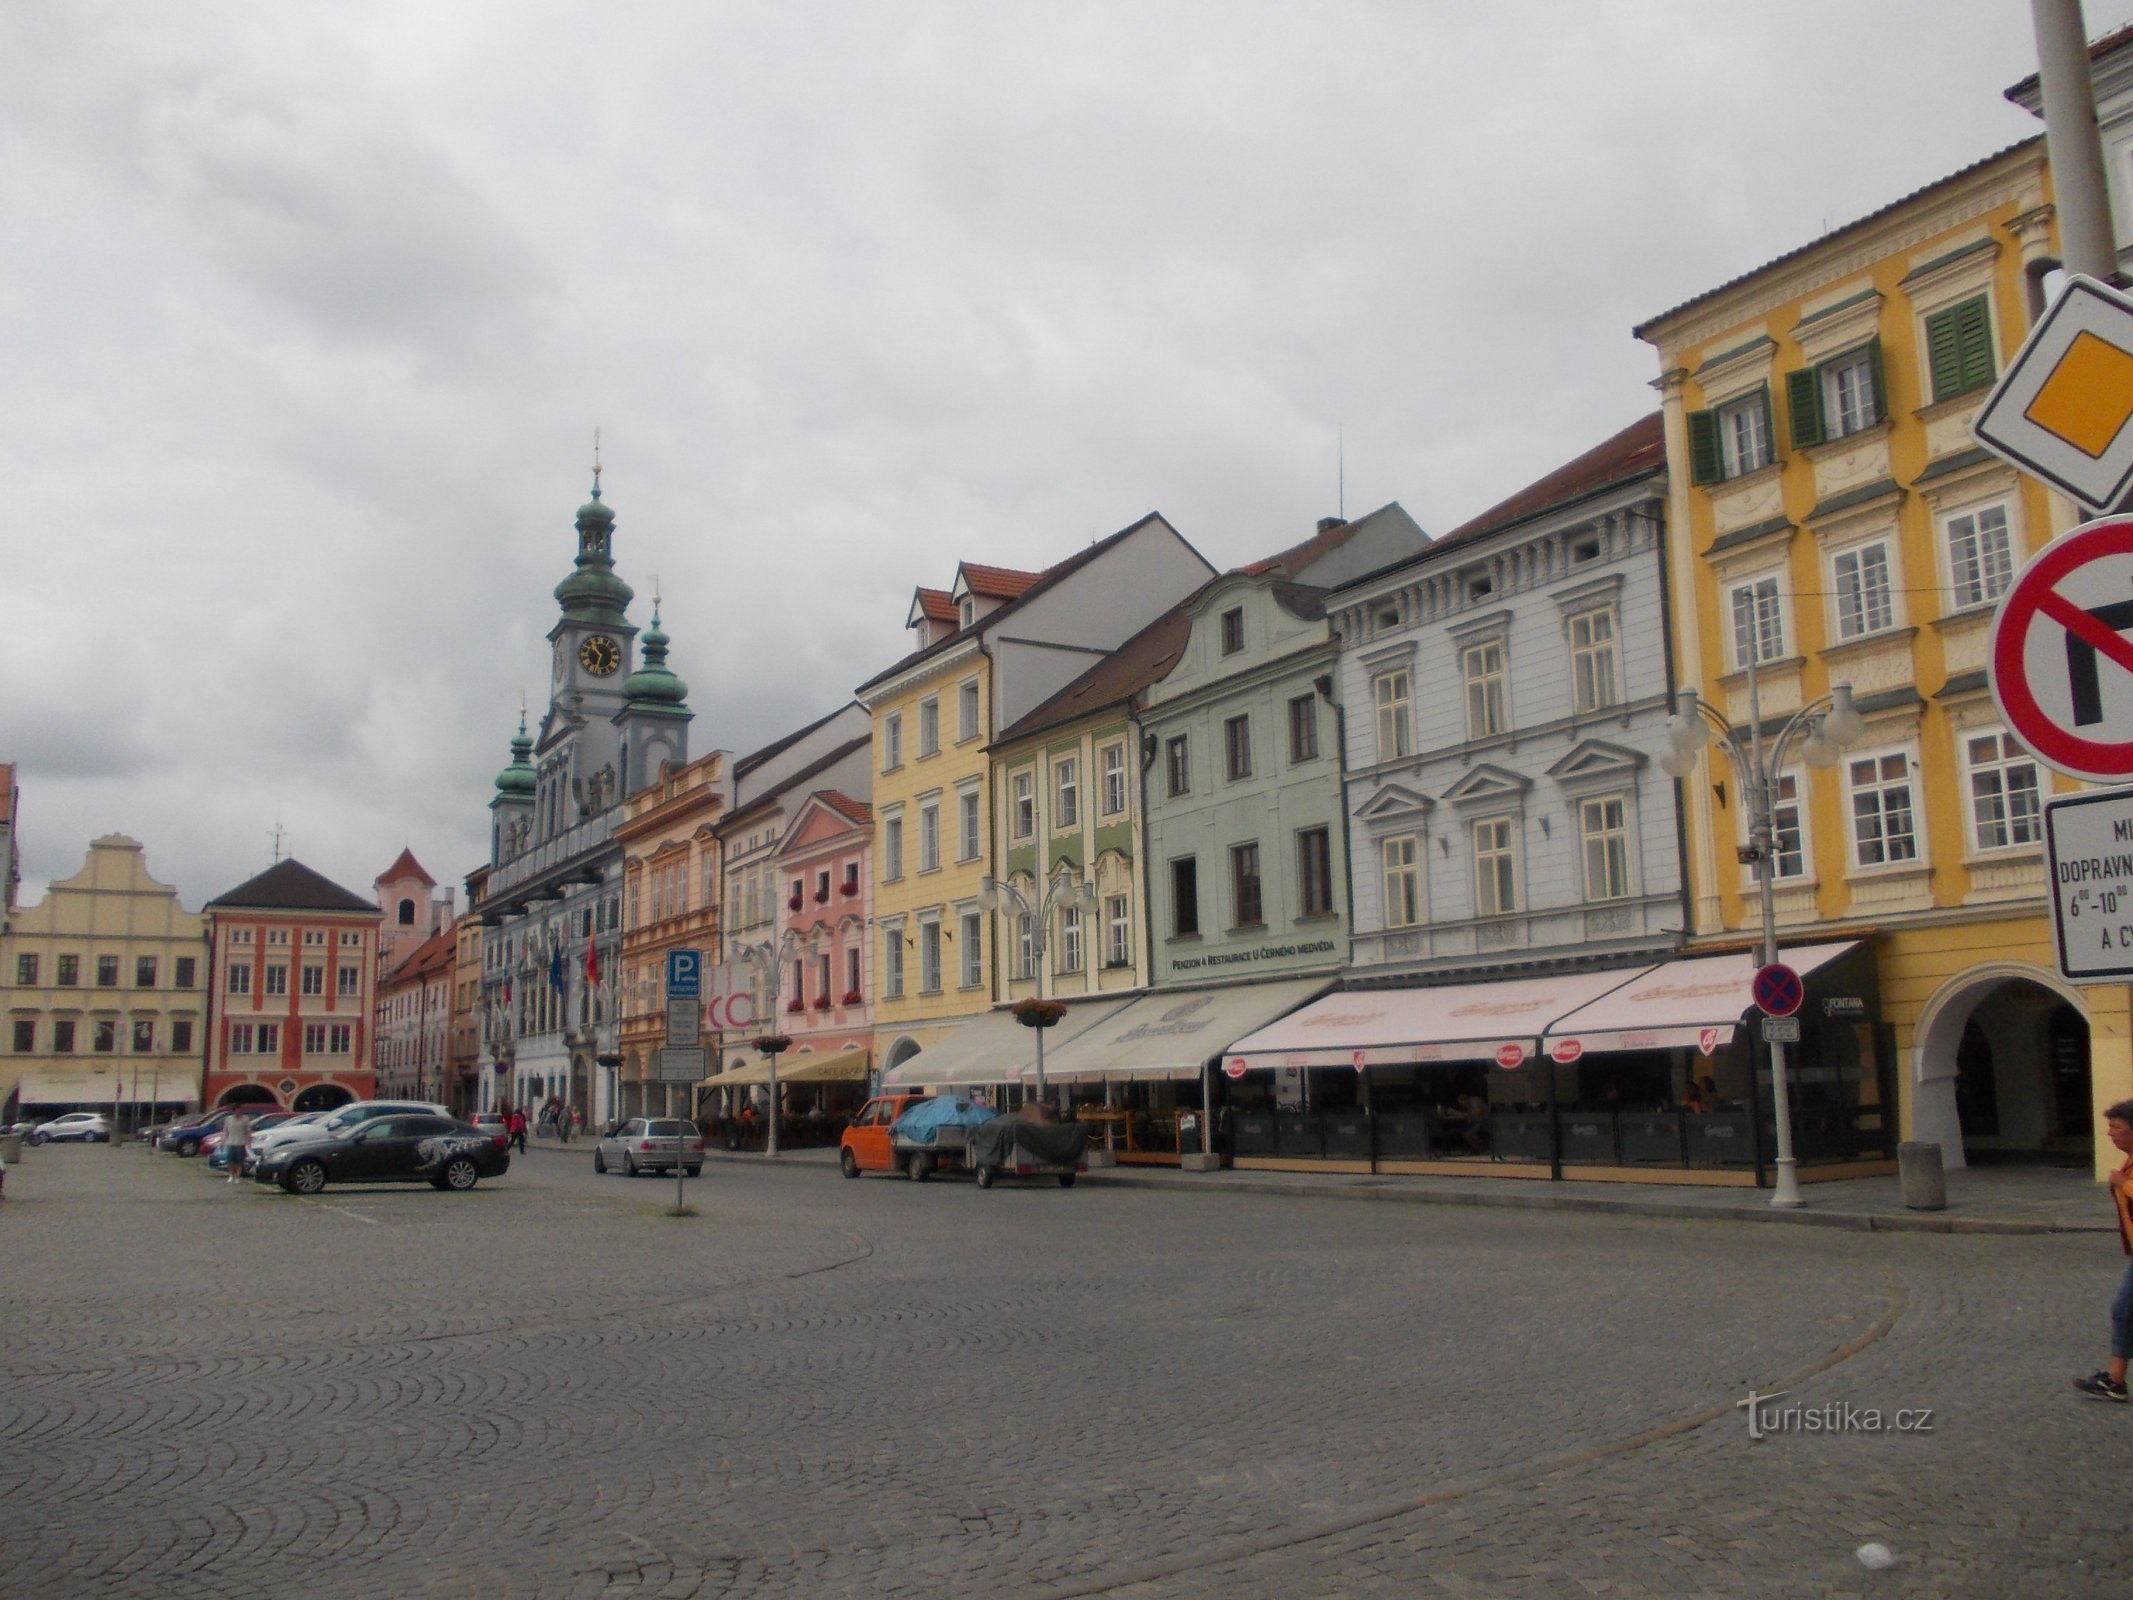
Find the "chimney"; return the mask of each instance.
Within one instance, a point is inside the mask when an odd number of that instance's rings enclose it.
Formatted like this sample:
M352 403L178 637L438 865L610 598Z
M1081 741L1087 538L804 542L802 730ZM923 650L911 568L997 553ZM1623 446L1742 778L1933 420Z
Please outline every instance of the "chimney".
M1333 529L1346 524L1346 519L1338 516L1320 517L1317 524L1317 533L1322 535Z

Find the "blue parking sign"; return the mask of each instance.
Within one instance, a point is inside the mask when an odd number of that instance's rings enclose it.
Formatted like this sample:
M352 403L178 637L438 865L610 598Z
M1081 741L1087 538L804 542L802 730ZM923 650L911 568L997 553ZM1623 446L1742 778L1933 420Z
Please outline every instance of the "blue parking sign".
M702 970L702 952L690 949L676 949L666 952L665 991L670 998L696 999L701 997Z

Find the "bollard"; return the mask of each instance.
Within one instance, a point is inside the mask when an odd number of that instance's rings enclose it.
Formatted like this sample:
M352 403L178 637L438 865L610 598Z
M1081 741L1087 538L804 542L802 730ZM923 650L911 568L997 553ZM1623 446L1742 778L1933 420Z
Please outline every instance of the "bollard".
M1936 1142L1903 1142L1898 1147L1899 1176L1902 1201L1907 1209L1936 1211L1946 1208L1946 1190L1941 1148Z

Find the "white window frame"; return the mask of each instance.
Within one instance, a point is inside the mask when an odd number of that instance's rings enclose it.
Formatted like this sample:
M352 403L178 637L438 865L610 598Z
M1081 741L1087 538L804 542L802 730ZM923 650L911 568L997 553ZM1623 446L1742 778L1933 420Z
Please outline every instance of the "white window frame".
M1023 911L1015 913L1016 979L1025 981L1033 979L1036 971L1035 938L1036 920L1032 912Z
M1962 787L1969 837L1974 854L2035 853L2043 842L2042 806L2051 789L2037 758L2000 726L1988 724L1959 730L1956 735L1964 778ZM2004 814L1993 826L2004 829L2008 837L1990 842L1978 787L1979 777L1989 773L2000 781L2000 791L1994 798ZM2024 770L2028 773L2027 814L2008 806L2009 794L2005 779ZM1997 753L1981 761L1973 745L1988 739L1996 741Z
M1115 969L1131 966L1131 936L1130 895L1119 894L1107 897L1105 901L1106 933L1106 965Z
M1509 731L1507 642L1499 635L1464 643L1460 650L1461 677L1466 720L1466 736L1469 741L1497 736Z
M1768 391L1760 388L1714 406L1724 482L1746 476L1772 465L1776 460ZM1754 423L1745 429L1739 424L1752 417Z
M902 766L902 714L897 712L888 714L883 720L883 772L893 772Z
M963 680L957 687L958 721L958 743L968 742L980 736L980 697L978 680L974 677Z
M1748 596L1759 651L1757 665L1764 665L1785 659L1790 630L1781 572L1768 570L1740 578L1727 585L1725 613L1723 623L1727 654L1732 670L1745 670L1749 663L1743 647L1740 607L1741 596ZM1762 646L1774 629L1775 647L1765 650Z
M941 864L940 839L940 809L937 801L921 804L918 811L919 829L919 871L923 873L939 871Z
M1628 794L1616 792L1582 797L1576 800L1581 864L1585 900L1589 903L1627 899L1634 893L1634 866L1632 856L1632 808ZM1600 869L1607 881L1595 883L1595 845L1600 851ZM1612 818L1606 813L1609 807L1614 808Z
M983 918L981 912L967 911L959 915L959 936L963 944L959 960L961 988L977 988L983 981L982 942Z
M1579 714L1597 713L1619 704L1622 699L1618 617L1614 605L1588 607L1571 615L1566 623L1570 646L1572 673L1573 711Z
M939 994L943 989L942 928L939 920L928 918L919 923L920 994L925 995Z
M904 938L901 923L884 927L884 953L882 994L889 999L901 999L905 991Z
M940 711L938 694L921 699L918 709L918 758L923 758L938 754L940 747Z
M1814 881L1814 871L1809 780L1806 769L1789 769L1771 775L1773 827L1773 882L1782 885L1803 885ZM1798 840L1797 863L1793 871L1785 870L1788 855L1781 843L1789 830ZM1750 806L1739 806L1739 840L1744 845L1749 842ZM1743 881L1753 884L1755 871L1753 863L1744 864Z
M1828 563L1833 635L1838 643L1849 643L1889 631L1899 625L1897 556L1892 540L1885 537L1860 541L1829 552ZM1879 565L1878 595L1869 573Z
M1124 815L1128 808L1127 770L1124 744L1119 741L1103 746L1099 753L1102 781L1102 816L1113 817Z
M1423 879L1423 849L1420 837L1414 834L1401 834L1380 841L1382 912L1383 925L1388 929L1418 927L1424 919Z
M903 827L903 814L899 810L884 814L882 821L882 861L884 882L897 882L904 876Z
M1824 442L1866 431L1880 420L1871 352L1868 347L1860 347L1822 363L1818 373ZM1849 373L1858 379L1847 397L1845 378ZM1847 398L1855 402L1848 411Z
M1031 839L1035 832L1034 773L1025 769L1011 775L1010 792L1010 836L1013 841L1019 842Z
M976 859L983 851L982 799L978 786L974 784L958 790L958 860L965 862Z
M1469 837L1473 858L1473 889L1475 914L1478 918L1517 915L1520 872L1519 819L1514 813L1475 819L1469 826ZM1484 895L1484 863L1492 864L1486 878L1490 891ZM1498 872L1493 865L1500 862L1507 872ZM1490 837L1484 842L1483 829L1490 830ZM1507 874L1509 887L1506 891L1502 883Z
M1057 955L1054 972L1061 976L1079 974L1083 969L1083 927L1079 905L1067 904L1058 908L1058 924Z
M1404 758L1414 754L1414 727L1412 707L1412 676L1409 668L1401 666L1378 673L1372 679L1373 702L1376 714L1377 758L1380 762Z
M1947 573L1950 612L1961 612L1993 606L2004 596L2024 562L2017 513L2012 497L2002 496L1956 507L1937 516L1937 542ZM1993 557L1983 554L1984 518L1997 515L1998 539L2002 547ZM1973 553L1967 561L1958 558L1956 525L1968 523L1967 539L1973 543Z
M1052 825L1054 831L1064 831L1076 828L1080 825L1078 768L1078 754L1054 759L1052 766L1054 785L1054 810Z
M1916 871L1927 867L1925 820L1919 801L1918 784L1919 769L1914 751L1908 744L1847 752L1840 757L1844 778L1845 810L1851 868L1856 872ZM1878 797L1895 788L1898 779L1882 776L1882 770L1890 760L1901 762L1901 782L1908 800L1910 856L1895 857L1888 854L1886 837L1875 846L1883 851L1883 859L1871 862L1865 859L1866 844L1861 835L1858 799L1863 789L1857 775L1859 767L1870 764L1874 770L1869 783ZM1875 814L1880 831L1885 837L1888 808L1877 800Z

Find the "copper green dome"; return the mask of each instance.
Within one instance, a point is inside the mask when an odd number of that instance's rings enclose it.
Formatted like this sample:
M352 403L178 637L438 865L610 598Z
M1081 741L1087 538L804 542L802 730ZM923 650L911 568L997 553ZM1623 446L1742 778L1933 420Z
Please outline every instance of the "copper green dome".
M686 698L687 685L665 665L669 638L660 627L656 604L650 626L640 639L643 655L642 664L624 681L622 688L630 704L649 707L680 706Z
M500 795L532 799L537 789L537 776L529 760L533 742L522 718L516 735L511 742L512 762L496 777L495 786Z
M574 570L553 591L566 619L617 626L627 626L626 610L634 591L613 571L611 549L614 514L601 499L596 478L591 499L579 509L575 520L580 542Z

